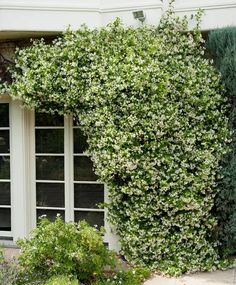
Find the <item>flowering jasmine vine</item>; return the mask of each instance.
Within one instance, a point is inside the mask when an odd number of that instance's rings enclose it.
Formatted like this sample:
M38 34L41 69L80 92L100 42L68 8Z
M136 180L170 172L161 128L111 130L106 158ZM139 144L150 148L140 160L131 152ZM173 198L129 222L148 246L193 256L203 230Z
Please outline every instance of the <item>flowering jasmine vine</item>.
M108 206L110 219L116 228L121 240L122 252L129 261L156 269L171 275L210 269L223 266L224 261L220 261L219 243L213 239L213 235L217 222L211 212L217 192L217 178L220 158L227 151L226 144L228 139L227 120L225 113L225 102L223 98L219 75L204 56L203 42L199 28L199 19L197 15L197 26L192 32L188 32L188 22L186 18L178 19L170 9L157 27L124 28L118 19L106 27L92 30L84 26L76 31L68 30L51 44L46 44L44 40L36 41L29 47L17 51L12 85L7 88L13 97L21 99L26 107L53 114L73 115L88 138L88 152L94 164L96 173L109 189L110 202Z

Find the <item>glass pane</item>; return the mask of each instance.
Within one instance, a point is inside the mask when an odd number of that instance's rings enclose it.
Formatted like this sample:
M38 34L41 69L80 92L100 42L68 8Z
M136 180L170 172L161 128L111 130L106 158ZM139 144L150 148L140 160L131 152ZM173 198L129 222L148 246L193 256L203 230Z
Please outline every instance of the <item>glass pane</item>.
M104 213L102 212L98 212L80 211L75 211L75 222L77 222L81 220L85 220L92 226L97 226L99 229L102 226L104 226Z
M64 153L64 130L62 129L49 129L51 130L45 129L46 130L40 129L36 129L36 153Z
M97 204L100 203L104 202L104 185L100 184L75 184L74 187L74 202L75 208L98 208Z
M9 144L9 131L7 130L0 130L0 153L9 153L10 149Z
M64 197L64 184L60 183L61 184L57 183L37 183L36 186L36 196L37 206L46 207L63 207L65 206Z
M8 156L0 156L0 179L10 179L10 157Z
M11 209L7 208L0 208L0 231L11 231Z
M74 180L79 181L96 181L97 179L97 177L93 171L93 166L92 162L89 157L83 156L78 156L74 157Z
M56 115L52 115L44 113L36 113L35 116L35 126L64 126L64 117L62 116Z
M65 214L63 210L53 210L41 209L37 209L37 219L43 215L47 215L45 216L51 221L55 221L57 214L61 214L60 215L64 221L65 219Z
M0 205L10 205L10 183L6 182L0 182Z
M83 132L79 129L74 129L74 153L83 153L88 148L88 144L87 143L86 138L83 134Z
M5 104L0 104L0 127L9 127L9 104L7 104L3 103Z
M57 157L53 156L37 156L36 159L36 179L39 180L64 180L64 157L62 156Z

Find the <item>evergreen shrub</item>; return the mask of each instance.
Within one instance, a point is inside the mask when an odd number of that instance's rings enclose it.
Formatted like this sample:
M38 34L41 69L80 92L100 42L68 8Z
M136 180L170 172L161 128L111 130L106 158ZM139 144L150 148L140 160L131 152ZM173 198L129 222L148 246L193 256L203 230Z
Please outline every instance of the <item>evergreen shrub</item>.
M136 264L144 265L171 275L200 270L209 270L223 266L224 261L220 262L219 243L212 237L218 223L211 212L218 189L216 182L221 157L227 150L226 143L228 138L227 119L225 113L225 99L222 95L222 89L219 76L209 60L204 57L203 41L199 28L199 18L197 14L197 25L192 34L188 32L188 22L186 18L180 19L170 10L162 18L158 27L143 26L139 28L125 27L117 20L105 27L92 30L84 26L76 31L68 30L51 44L47 44L42 40L33 42L32 46L18 50L13 74L13 82L9 89L10 94L15 98L21 99L26 107L53 114L72 115L79 123L88 140L89 145L88 153L93 161L96 173L109 189L110 202L108 206L110 219L119 234L123 253L128 260Z
M231 254L236 253L236 27L225 27L227 28L217 29L211 32L210 32L206 46L211 55L214 60L214 64L221 74L222 83L225 85L225 95L230 104L228 118L229 116L229 126L232 134L231 138L232 138L230 146L231 151L227 153L222 160L222 168L221 172L224 178L219 185L220 191L217 196L214 209L219 219L218 232L219 238L223 245L223 249L230 252Z

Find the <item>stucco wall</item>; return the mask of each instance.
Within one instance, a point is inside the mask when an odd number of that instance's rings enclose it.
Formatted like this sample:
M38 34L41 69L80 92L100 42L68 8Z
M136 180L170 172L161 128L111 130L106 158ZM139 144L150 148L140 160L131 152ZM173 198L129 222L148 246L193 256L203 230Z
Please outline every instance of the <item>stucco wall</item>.
M65 30L69 25L74 29L78 28L81 24L85 24L91 27L96 27L104 25L118 17L120 17L125 24L136 26L142 25L139 21L134 19L132 12L136 10L144 10L146 17L145 24L158 24L161 15L166 9L168 5L168 0L76 0L0 0L0 38L6 37L14 31L23 32L29 32L33 33L42 31L46 32L57 32ZM207 30L228 25L236 25L236 0L176 0L175 3L176 12L180 15L188 14L189 16L194 13L200 8L205 9L205 14L203 18L202 29Z

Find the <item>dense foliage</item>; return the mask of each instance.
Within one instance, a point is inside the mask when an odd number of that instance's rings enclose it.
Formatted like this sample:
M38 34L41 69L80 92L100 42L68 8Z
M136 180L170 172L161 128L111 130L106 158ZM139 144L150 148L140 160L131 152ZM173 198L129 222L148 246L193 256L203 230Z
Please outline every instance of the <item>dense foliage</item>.
M51 278L45 283L42 285L79 285L79 282L76 280L71 280L70 278L63 276L55 276Z
M76 278L80 281L86 280L87 282L95 277L103 274L104 266L115 266L115 258L114 253L108 250L103 243L102 233L96 229L89 226L84 221L78 224L74 223L65 223L58 217L54 223L50 222L47 218L42 218L37 228L32 233L30 239L19 240L18 243L21 247L21 251L18 258L19 266L19 284L28 284L27 282L42 280L46 280L53 276L63 275Z
M207 59L203 57L202 39L199 29L199 22L193 33L188 33L188 23L186 18L178 19L170 9L162 19L158 27L124 28L118 20L104 28L91 30L84 26L77 31L67 31L51 44L46 44L43 40L34 42L29 48L18 50L12 84L9 91L14 97L22 100L27 107L54 114L73 115L88 138L89 147L88 152L94 163L96 172L109 189L110 202L109 207L110 219L115 225L121 239L122 251L127 259L137 264L144 264L172 275L199 270L208 270L215 266L220 268L218 245L212 236L217 224L216 220L211 214L215 196L217 192L216 180L220 158L226 151L225 145L228 135L224 100L218 74Z
M114 252L108 250L104 244L102 238L103 232L96 229L84 222L76 223L66 223L58 216L55 221L51 222L46 218L41 219L37 228L32 233L30 238L17 241L22 248L18 257L18 263L15 267L14 275L15 279L4 279L6 282L0 285L56 285L109 285L141 285L143 280L150 276L150 271L145 268L122 268L119 259L115 256ZM13 273L9 272L10 276Z
M221 74L222 81L225 86L225 95L230 103L229 116L229 126L232 133L231 150L224 158L222 162L222 173L224 177L220 185L221 190L217 196L216 203L216 208L219 219L219 235L221 240L223 241L224 247L232 253L236 253L236 27L226 27L228 28L218 29L210 33L207 43L207 47L214 59L214 63Z

